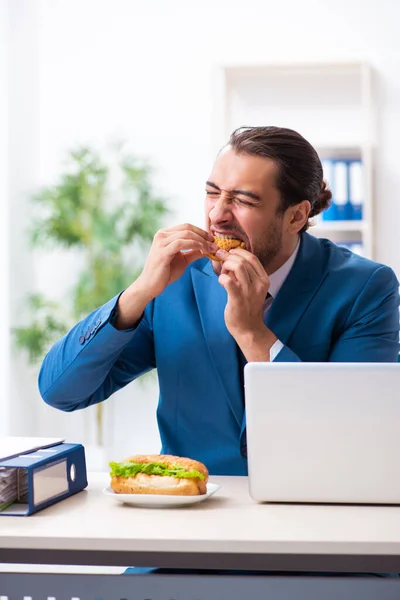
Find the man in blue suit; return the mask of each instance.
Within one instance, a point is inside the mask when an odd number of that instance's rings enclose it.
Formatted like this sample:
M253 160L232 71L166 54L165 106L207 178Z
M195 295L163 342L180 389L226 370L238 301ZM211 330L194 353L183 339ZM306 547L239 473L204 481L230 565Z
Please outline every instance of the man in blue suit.
M326 240L320 240L306 233L312 218L329 206L331 194L324 181L321 164L316 151L303 137L291 130L273 127L256 127L237 130L219 154L206 185L205 230L188 224L161 230L156 234L142 274L129 288L93 312L56 343L44 360L39 378L39 386L43 398L48 404L65 411L80 409L104 400L134 379L153 368L158 370L160 396L157 414L163 453L189 456L205 463L213 475L247 475L243 386L243 368L246 361L283 361L396 362L399 352L399 309L398 281L390 268L360 257ZM246 248L217 252L219 261L211 261L204 255L216 252L214 237L231 237L245 242Z

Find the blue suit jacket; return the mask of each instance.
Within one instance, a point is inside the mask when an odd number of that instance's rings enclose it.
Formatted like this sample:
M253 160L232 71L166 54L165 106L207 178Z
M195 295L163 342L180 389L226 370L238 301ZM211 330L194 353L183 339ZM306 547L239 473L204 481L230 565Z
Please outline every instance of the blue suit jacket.
M47 403L62 410L73 411L101 401L148 370L158 368L160 395L157 416L162 443L162 452L193 457L205 463L212 474L247 475L247 463L243 449L245 442L245 420L243 392L236 342L226 329L223 315L227 299L226 293L214 274L209 260L203 259L191 265L180 279L148 305L141 320L134 330L117 331L109 321L115 313L116 298L94 311L54 345L44 360L39 377L40 392ZM265 322L284 344L277 361L396 362L399 351L399 299L397 278L390 268L359 257L327 241L303 234L298 255L292 269L274 301Z

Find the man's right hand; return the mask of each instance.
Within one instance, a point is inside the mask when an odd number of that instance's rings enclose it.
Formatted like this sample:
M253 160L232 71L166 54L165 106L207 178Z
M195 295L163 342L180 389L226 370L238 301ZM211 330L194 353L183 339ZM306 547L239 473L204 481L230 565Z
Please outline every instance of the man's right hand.
M185 224L157 231L143 270L138 279L129 286L121 295L118 302L118 315L115 325L117 329L126 329L134 326L141 316L147 303L163 292L167 285L176 281L183 273L189 264L200 258L205 254L213 253L218 249L213 242L213 235L191 224Z

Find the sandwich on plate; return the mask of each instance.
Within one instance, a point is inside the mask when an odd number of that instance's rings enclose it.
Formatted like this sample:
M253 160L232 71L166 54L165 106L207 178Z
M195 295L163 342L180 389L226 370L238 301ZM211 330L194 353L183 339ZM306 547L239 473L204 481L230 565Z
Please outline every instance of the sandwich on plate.
M189 458L170 455L136 455L119 462L110 462L111 487L115 493L126 494L156 494L190 496L206 494L209 475L207 468L203 463Z

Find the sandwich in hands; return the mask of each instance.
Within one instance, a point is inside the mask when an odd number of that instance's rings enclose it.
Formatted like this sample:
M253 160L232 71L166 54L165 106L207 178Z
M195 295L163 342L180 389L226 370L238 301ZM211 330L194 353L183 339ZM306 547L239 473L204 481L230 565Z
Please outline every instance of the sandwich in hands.
M225 250L227 252L232 249L237 248L241 248L246 249L246 244L241 240L237 239L232 236L224 236L222 237L214 235L214 243L217 245L219 249ZM205 254L209 259L217 261L222 260L216 256L212 254Z
M156 494L189 496L205 494L207 490L206 484L209 476L208 471L204 464L198 461L188 458L169 455L137 455L128 458L119 463L115 462L110 462L111 487L115 493L130 494Z

